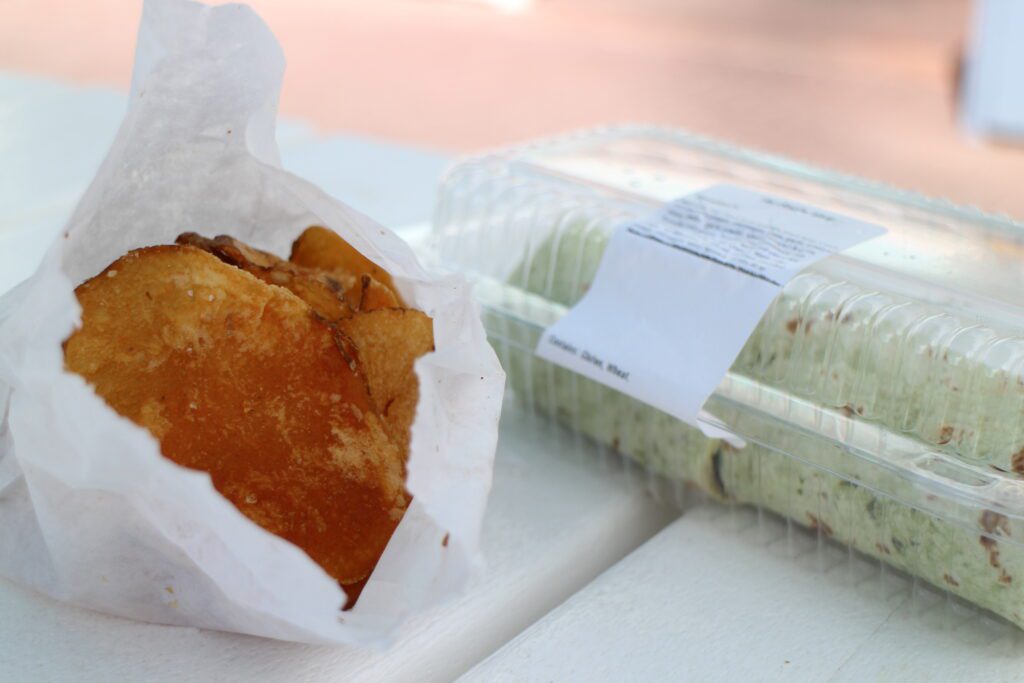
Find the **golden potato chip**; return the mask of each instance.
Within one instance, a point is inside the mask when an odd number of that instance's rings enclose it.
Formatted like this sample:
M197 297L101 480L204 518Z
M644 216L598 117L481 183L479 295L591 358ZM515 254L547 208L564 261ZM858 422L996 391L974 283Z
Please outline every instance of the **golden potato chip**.
M329 322L350 316L361 298L362 290L354 276L343 273L336 275L302 267L263 251L257 250L234 238L223 235L210 239L191 232L180 235L176 240L177 244L194 246L215 255L224 262L247 271L265 282L283 287L291 291L309 304L316 313Z
M255 523L297 545L341 583L358 582L371 572L407 506L402 461L374 408L348 338L313 315L309 306L286 289L269 285L203 251L189 246L162 246L131 251L75 290L82 308L82 325L65 343L66 368L83 376L115 411L149 430L159 441L162 455L181 465L208 472L216 489Z
M361 294L357 309L362 312L370 311L383 308L395 308L400 306L398 298L394 291L369 275L361 275Z
M247 270L268 269L273 268L287 262L273 254L256 249L235 238L225 235L221 235L214 238L206 238L194 232L186 232L178 236L176 243L182 245L189 245L208 251L227 263L240 267Z
M293 244L289 261L299 265L334 273L340 271L356 276L369 275L395 293L397 301L402 305L390 274L359 252L334 231L323 227L313 226L306 229Z
M389 433L404 455L408 451L410 432L419 397L418 381L413 366L416 359L434 349L432 319L418 310L393 308L359 312L337 323L338 327L352 340L368 383L371 399L384 421Z

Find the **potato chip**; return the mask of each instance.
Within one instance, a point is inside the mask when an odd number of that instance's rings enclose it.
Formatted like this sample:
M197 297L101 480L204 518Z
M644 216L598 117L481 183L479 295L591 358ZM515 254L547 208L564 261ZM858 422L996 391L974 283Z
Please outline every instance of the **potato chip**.
M225 235L220 235L214 238L206 238L194 232L186 232L178 236L175 243L193 246L208 251L227 263L249 270L266 269L273 268L287 262L273 254L256 249L235 238Z
M361 295L356 310L365 312L383 308L395 308L400 306L399 299L393 290L369 275L361 275Z
M419 385L413 366L416 359L434 349L432 319L422 312L410 309L377 309L367 312L357 312L351 317L340 321L336 324L353 342L368 383L371 399L384 421L390 435L399 446L401 452L406 453L409 446L411 427L419 399Z
M363 288L356 277L345 273L331 274L297 265L268 253L255 249L232 237L223 235L211 239L189 232L178 236L176 243L197 247L214 255L226 263L240 268L266 282L286 288L308 303L316 313L327 321L333 321L350 316L361 300Z
M358 278L367 274L395 293L398 304L402 305L401 299L397 294L391 275L359 252L334 231L323 227L313 226L306 229L293 244L289 261L299 265L332 273L342 272L348 273Z
M349 339L313 315L309 306L286 289L267 284L205 252L189 246L162 246L131 251L75 290L82 308L82 325L65 343L66 368L83 376L116 412L146 428L159 440L162 455L183 466L208 472L216 489L255 523L297 545L341 583L358 582L371 572L407 506L402 458L376 412Z

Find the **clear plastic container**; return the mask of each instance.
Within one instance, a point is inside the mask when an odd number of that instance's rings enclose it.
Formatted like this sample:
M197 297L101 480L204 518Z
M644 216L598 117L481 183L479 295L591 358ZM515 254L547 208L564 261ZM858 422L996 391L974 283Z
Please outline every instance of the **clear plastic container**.
M715 498L777 513L806 528L1024 626L1024 256L1024 226L1007 220L671 131L647 128L617 128L590 132L467 160L453 169L443 182L431 246L441 265L470 275L483 306L486 326L518 399L601 445L642 464L655 480L694 485ZM545 362L533 355L540 334L586 292L611 231L625 219L649 215L666 201L720 182L770 193L885 226L889 234L825 259L789 281L706 406L749 445L737 450L631 398Z

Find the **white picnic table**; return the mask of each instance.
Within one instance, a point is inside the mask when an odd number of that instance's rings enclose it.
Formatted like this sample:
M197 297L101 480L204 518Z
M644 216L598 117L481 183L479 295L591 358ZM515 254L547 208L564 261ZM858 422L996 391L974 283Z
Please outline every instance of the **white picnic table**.
M298 645L238 635L133 622L63 605L0 578L0 681L69 680L425 681L472 680L895 680L1024 680L1024 642L1016 631L985 617L962 612L945 598L884 573L877 564L854 561L836 548L817 549L814 540L775 519L713 505L699 506L678 519L676 509L653 500L635 475L545 420L525 414L510 400L504 412L493 490L484 526L485 575L456 600L412 619L388 652ZM0 72L0 293L31 273L49 240L57 233L103 156L124 112L125 95ZM429 222L437 183L450 158L445 154L347 135L325 136L302 124L285 122L277 133L284 166L413 240Z

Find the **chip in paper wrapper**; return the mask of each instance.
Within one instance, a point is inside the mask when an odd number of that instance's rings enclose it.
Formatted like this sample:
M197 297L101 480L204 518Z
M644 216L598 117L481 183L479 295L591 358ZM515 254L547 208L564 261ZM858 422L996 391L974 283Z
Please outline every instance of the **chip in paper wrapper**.
M128 111L112 148L70 220L34 275L0 300L0 574L56 598L107 613L153 622L196 626L310 643L384 644L405 617L458 592L479 566L479 534L491 478L504 375L488 344L467 284L460 278L426 273L402 239L281 168L273 133L284 60L279 47L264 23L245 5L210 7L179 0L149 0L144 7ZM436 351L416 361L421 396L412 430L407 487L414 498L353 609L342 612L346 599L341 587L301 550L252 523L214 489L207 473L181 467L164 458L150 433L115 413L80 377L65 371L62 343L80 322L74 288L132 248L172 243L180 232L226 233L269 252L287 255L292 239L313 224L332 228L392 277L404 301L433 317Z

